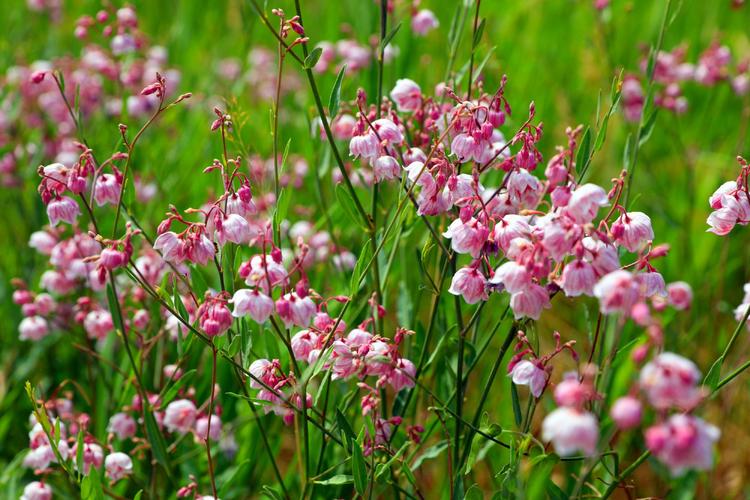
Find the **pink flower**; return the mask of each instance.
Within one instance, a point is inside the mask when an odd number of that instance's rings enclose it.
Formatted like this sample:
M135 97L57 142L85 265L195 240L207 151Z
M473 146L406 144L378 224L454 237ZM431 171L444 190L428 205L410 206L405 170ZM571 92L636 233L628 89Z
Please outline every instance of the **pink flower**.
M310 354L318 347L318 335L314 332L310 330L302 330L292 337L291 342L292 352L294 353L295 359L303 361L310 362Z
M667 296L666 285L663 276L659 273L655 271L647 271L635 275L635 281L639 284L642 294L646 297L650 297L656 295L663 296Z
M185 434L191 430L195 422L197 414L197 409L192 401L185 399L180 399L170 403L166 408L163 419L163 423L169 432L177 432L181 434Z
M98 469L102 464L104 459L103 449L98 444L92 443L83 443L83 474L88 475L92 466ZM77 445L71 450L72 456L77 457ZM75 467L75 460L74 465Z
M99 264L103 269L110 270L120 267L125 267L128 261L128 256L126 252L109 247L102 250L99 260Z
M554 393L555 400L559 406L578 408L582 408L585 403L592 398L592 390L590 386L583 382L579 381L577 374L575 372L566 374L565 378L556 386Z
M130 415L121 412L115 414L110 418L107 430L115 435L121 440L135 436L136 431L136 422Z
M701 373L693 362L676 354L668 352L662 352L641 369L639 380L641 389L645 392L650 404L656 408L662 410L675 407L685 410L691 409L702 399L702 391L697 385L701 378Z
M613 404L610 411L610 415L618 429L623 430L634 428L640 424L642 416L642 404L637 398L630 396L625 396L616 400Z
M241 289L236 291L233 297L229 302L235 306L232 315L236 317L243 317L248 315L257 323L262 324L269 318L273 311L274 303L272 299L258 290Z
M529 386L530 392L535 398L539 398L546 385L548 376L547 372L534 363L528 360L523 360L515 364L510 374L515 385L525 385Z
M276 301L276 309L279 316L282 320L287 328L293 325L304 327L308 326L310 322L317 312L317 308L315 304L309 296L301 297L295 292L291 292L286 294Z
M70 224L74 224L77 218L80 214L80 209L77 203L72 198L65 196L52 199L47 206L47 213L51 226L56 226L61 221Z
M389 119L381 118L372 122L373 129L377 132L377 136L382 140L387 142L393 145L397 145L403 143L403 135L398 125Z
M289 280L288 273L282 264L277 262L269 255L265 255L265 263L262 256L256 254L247 262L243 263L239 270L240 276L245 279L245 283L249 286L254 287L260 287L264 293L269 294L269 287L274 288L278 286L286 286Z
M532 285L531 276L526 267L513 261L508 261L497 268L488 283L498 285L502 284L507 292L511 294L524 291Z
M539 285L532 283L528 288L523 291L511 294L510 306L513 311L515 319L526 317L536 320L538 320L544 308L548 308L550 304L549 295L546 289Z
M31 316L23 319L19 325L19 338L22 340L32 340L36 341L41 339L48 335L49 329L47 321L42 316Z
M593 288L596 283L597 278L595 270L593 266L580 258L566 264L561 277L560 285L566 295L570 297L575 297L581 295L592 295Z
M713 193L709 199L709 203L712 209L719 209L723 207L722 200L724 195L729 195L733 196L737 191L738 187L736 181L728 181L724 183Z
M34 481L24 486L23 494L20 498L20 500L52 500L52 490L50 486L38 481Z
M114 330L114 326L111 314L110 312L102 310L95 310L88 313L85 318L83 325L89 337L89 338L101 340L105 338L108 334Z
M481 158L482 149L472 135L461 133L456 136L452 141L451 146L451 150L456 156L459 162L464 163L472 160L473 159Z
M395 366L392 371L388 375L387 380L395 392L399 392L404 388L414 387L415 383L416 369L415 365L409 360L404 358L401 358L396 361Z
M258 381L258 380L271 387L275 385L277 381L275 374L276 367L276 363L270 361L266 359L257 359L251 363L248 369L249 373L254 377L250 378L249 384L251 388L260 389L264 387Z
M616 270L604 276L593 288L593 294L599 299L600 307L600 311L604 314L610 314L619 312L627 314L638 301L640 297L638 284L633 276L630 272L623 270Z
M208 437L210 440L217 441L221 438L222 423L220 417L214 414L210 415L210 435L208 430L209 422L209 416L202 416L196 420L194 432L197 439L204 440Z
M620 263L618 253L615 246L586 236L582 241L584 247L591 256L591 262L598 276L603 276L620 268Z
M682 414L674 414L666 421L648 428L645 433L645 440L648 448L658 460L666 465L674 476L678 476L691 469L704 470L710 469L713 465L712 446L720 438L720 432L718 428L695 416Z
M215 220L217 242L223 246L229 241L238 245L248 243L252 236L252 231L248 222L243 216L233 213L231 213L223 218L220 214Z
M448 228L443 234L444 237L451 239L451 246L454 251L463 254L467 253L471 254L473 258L478 258L489 234L489 229L476 219L472 217L465 222L460 218L453 221Z
M562 406L546 416L542 424L542 436L545 441L552 442L557 454L564 457L572 455L579 451L589 456L593 455L596 451L599 435L598 423L594 415L588 412Z
M644 243L653 240L654 236L650 218L645 214L641 212L629 212L621 215L616 222L612 224L611 230L616 242L632 252L636 252Z
M439 25L439 21L433 12L427 9L421 9L412 16L411 23L411 28L418 36L425 36L430 31L438 27Z
M677 310L684 310L690 308L693 296L691 285L683 281L677 281L667 285L667 291L669 304Z
M510 198L514 204L521 205L531 209L536 208L543 194L543 186L536 177L524 169L518 169L510 173L507 183L507 187Z
M233 320L232 314L226 304L224 300L213 297L208 297L200 306L196 313L199 319L200 328L210 337L216 336L226 332L232 324Z
M557 218L553 220L546 219L542 226L543 234L542 242L545 249L554 260L559 262L572 251L577 241L579 241L582 235L582 231L580 226L572 223L568 220L564 218Z
M468 304L474 304L482 300L487 300L488 296L486 290L486 279L476 267L468 266L458 270L452 279L451 285L449 289L449 293L462 296Z
M127 454L120 452L114 452L106 456L104 463L106 476L112 481L115 482L131 474L133 470L133 464L131 459Z
M510 246L511 241L516 238L525 238L529 236L531 230L526 217L514 214L508 214L501 218L496 224L493 231L493 239L505 253Z
M391 156L384 155L377 158L373 164L373 172L376 183L385 180L391 180L397 178L400 174L401 168L397 160Z
M350 155L355 158L361 157L369 160L373 160L379 156L380 150L380 144L376 135L370 131L369 131L363 135L356 135L351 138L349 146L350 148Z
M100 206L107 204L118 205L120 193L122 185L115 174L101 174L97 179L94 186L94 199L97 205Z
M163 260L177 264L181 263L185 257L185 249L183 241L179 238L177 234L171 231L167 231L159 235L154 242L153 248L161 253Z
M608 204L608 199L606 191L598 185L589 183L578 186L572 193L569 201L565 209L565 213L575 222L579 224L583 224L591 222L597 215L599 208Z
M212 241L206 236L204 231L200 231L189 235L185 242L184 250L186 258L192 262L202 265L206 264L214 257L216 250Z
M628 122L637 123L641 118L643 107L645 102L645 98L642 86L638 78L632 75L626 75L623 79L621 93L625 118Z
M50 255L53 249L58 242L56 237L46 231L36 231L31 234L29 241L29 246L38 252L45 255Z
M398 79L395 86L391 91L390 96L396 104L399 111L404 112L415 111L420 108L422 100L421 89L415 82L409 79Z
M707 222L710 227L709 231L721 236L729 233L737 223L745 226L750 220L750 203L743 191L739 196L726 194L722 195L719 202L721 206L709 215Z

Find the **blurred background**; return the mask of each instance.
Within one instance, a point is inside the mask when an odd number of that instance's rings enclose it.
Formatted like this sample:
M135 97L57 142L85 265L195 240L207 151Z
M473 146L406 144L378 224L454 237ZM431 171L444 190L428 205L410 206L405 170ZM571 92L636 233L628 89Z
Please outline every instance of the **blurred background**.
M750 155L747 136L750 102L726 84L707 86L689 82L681 87L688 104L683 114L660 110L650 140L642 147L633 190L633 208L651 214L657 242L670 244L671 252L659 265L667 282L683 280L691 284L695 294L692 309L668 319L665 346L695 360L704 373L723 348L735 325L733 310L742 300L744 283L750 280L747 229L739 228L723 239L707 232L708 196L724 181L734 179L738 171L735 155ZM230 143L235 149L264 159L272 155L269 116L276 72L275 44L248 2L239 0L181 0L172 2L135 2L140 28L151 46L165 49L156 56L176 94L192 91L193 99L164 117L157 129L144 136L137 158L137 169L144 182L154 183L155 199L139 208L139 216L146 226L154 229L168 205L199 206L211 189L201 171L221 154L221 144L209 131L215 105L232 113L237 131ZM599 11L591 0L483 1L482 16L488 18L477 59L487 58L481 75L486 89L493 92L503 74L509 77L506 94L514 110L509 130L524 120L530 102L535 102L538 119L544 122L543 154L548 160L557 144L564 144L566 126L593 125L608 106L612 81L622 72L639 75L650 44L655 43L666 2L660 1L612 0L608 8ZM23 316L10 299L12 277L36 284L43 269L43 260L26 246L31 232L47 223L44 208L35 191L37 166L53 160L41 146L20 154L14 166L2 170L0 252L0 485L16 484L26 472L18 467L18 453L27 446L26 424L30 409L22 384L28 379L45 388L77 374L78 352L58 338L36 343L18 341L17 326ZM43 1L3 0L0 17L0 113L6 121L0 134L0 158L14 150L10 136L40 146L46 123L25 123L13 82L14 68L78 59L87 44L74 35L79 17L96 13L102 6L101 1ZM750 415L747 411L750 377L742 376L705 406L704 416L722 429L717 466L711 472L686 478L704 497L735 498L748 496L746 473L750 468ZM673 19L662 44L667 51L684 46L684 60L694 62L714 42L729 47L734 67L750 58L750 6L734 5L731 0L672 2ZM391 42L394 54L385 67L384 88L391 89L397 78L411 78L427 90L444 80L448 64L447 35L457 11L454 2L423 0L420 6L434 10L441 26L424 37L414 37L408 28L410 3L396 1L393 19L405 23ZM378 41L378 3L368 0L302 1L310 44L348 39L366 48ZM325 145L310 131L314 105L303 74L293 61L286 61L282 83L280 145L290 141L290 157L322 162ZM591 165L590 180L605 185L623 169L624 143L637 128L618 111L610 120L606 143ZM584 312L560 298L537 326L540 332L560 331L564 338L576 338L585 345L597 304L592 299ZM135 127L143 120L124 102L112 113L95 112L86 117L86 137L95 151L111 152L118 142L117 122ZM376 65L369 63L344 78L341 100L353 100L360 86L372 97L376 89ZM512 421L508 380L498 378L488 408L496 421ZM661 494L673 487L644 467L636 474L637 496ZM476 481L481 484L495 483L506 458L499 451L486 453L486 468L476 467ZM303 164L295 174L302 179L294 204L315 206L315 195ZM444 463L435 461L419 472L422 485L441 485ZM732 368L750 356L748 337L743 334L724 366ZM317 77L325 99L336 80L333 68ZM421 279L410 263L415 251L407 249L401 279ZM625 361L618 375L624 388L636 373ZM462 43L454 66L459 69L468 59L469 43ZM425 297L413 296L408 307L418 312L427 305ZM288 0L266 3L292 13L295 7ZM489 307L501 313L505 304L494 298ZM469 392L481 390L481 374Z

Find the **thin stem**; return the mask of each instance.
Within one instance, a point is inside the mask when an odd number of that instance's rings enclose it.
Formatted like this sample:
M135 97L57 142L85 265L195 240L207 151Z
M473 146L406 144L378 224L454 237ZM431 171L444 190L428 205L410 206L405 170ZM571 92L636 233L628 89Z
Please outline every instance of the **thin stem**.
M645 451L611 483L605 491L600 498L605 499L612 495L614 492L626 478L636 470L650 455L650 451Z
M644 128L646 116L646 106L653 98L653 89L655 69L655 61L662 47L670 11L672 0L667 0L665 9L656 45L653 49L654 65L649 69L646 100L643 107L636 136L634 138L633 151L629 168L628 175L629 179L626 188L624 206L627 208L629 204L631 189L633 182L641 144L641 138Z
M478 427L484 406L488 397L493 383L501 365L504 357L510 347L515 336L516 324L512 324L500 349L485 386L472 422L473 427ZM474 432L470 430L466 439L463 452L458 465L459 469L463 467L463 465L467 459L469 454L474 436ZM460 473L457 469L457 474Z
M358 197L350 178L330 127L329 121L324 109L313 72L311 68L304 68L308 81L316 106L322 124L328 141L345 184L354 202L356 208L366 227L372 229L372 224ZM302 16L300 4L299 0L295 0L295 7L297 16L299 16L299 24L304 26ZM303 52L306 58L308 54L307 44L302 44ZM255 5L255 0L252 1Z
M467 101L471 100L473 78L474 62L476 45L475 43L475 39L478 28L480 7L481 0L476 0L476 7L473 27L472 44L470 57L470 61L468 73L467 94Z
M211 344L212 350L212 358L211 387L210 397L208 411L208 422L206 432L205 443L207 456L210 481L214 498L218 498L213 462L211 453L210 438L211 425L215 398L216 377L217 349L212 338Z

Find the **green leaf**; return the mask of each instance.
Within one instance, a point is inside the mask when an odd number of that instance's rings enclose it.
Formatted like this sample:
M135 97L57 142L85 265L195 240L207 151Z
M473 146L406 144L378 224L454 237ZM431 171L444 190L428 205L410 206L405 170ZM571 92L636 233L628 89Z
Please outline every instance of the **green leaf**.
M543 455L534 458L535 463L531 471L527 486L528 498L533 500L536 499L546 498L549 478L555 465L559 462L559 456L552 454L548 455Z
M630 170L631 157L632 141L632 134L628 134L623 152L623 164L625 168L629 173Z
M494 52L497 46L492 46L487 53L481 62L477 66L474 72L471 83L474 84L480 76L484 67L489 60L491 56Z
M273 500L283 500L284 497L283 497L275 490L266 485L262 485L262 492L267 496Z
M363 247L357 261L351 277L350 286L350 293L353 297L357 292L359 290L364 271L369 264L373 257L372 245L366 243Z
M343 437L346 442L351 443L356 441L356 436L354 433L352 428L346 418L338 408L336 411L336 420L340 431Z
M122 319L119 314L120 306L118 300L110 283L108 283L106 289L108 304L115 327L124 335L125 331L122 324Z
M591 146L591 132L589 127L587 127L580 142L576 156L576 171L581 178L586 172L590 158Z
M443 451L447 449L449 445L448 441L442 441L428 448L419 456L415 460L411 467L412 470L417 470L421 466L424 461L436 458L441 455Z
M515 384L511 383L510 385L511 389L511 395L512 405L514 416L515 422L517 426L520 426L522 422L522 414L517 389Z
M164 468L168 476L171 476L171 473L168 458L168 454L163 436L159 430L152 412L149 409L144 412L144 418L147 436L148 440L150 444L155 458Z
M328 109L331 120L335 117L338 111L340 100L341 88L344 76L347 66L343 65L336 78L329 100Z
M723 363L723 359L720 357L713 363L705 377L703 383L706 386L710 389L710 393L714 391L720 380L721 370Z
M362 227L362 221L355 203L351 195L351 194L343 184L339 183L336 187L336 196L338 201L350 219L359 226Z
M322 52L322 47L315 47L304 60L304 68L308 70L313 68L317 63L321 56Z
M401 22L400 22L393 28L392 28L390 32L384 37L379 46L379 51L383 51L392 40L399 30L401 26Z
M368 486L367 471L362 451L360 446L356 441L352 441L352 466L355 488L360 495L364 497Z
M353 481L353 477L350 475L339 474L332 477L326 480L319 481L315 481L316 484L323 485L335 486L347 484L351 484Z
M463 498L466 500L483 500L484 496L481 490L477 484L473 484L466 492Z
M240 350L241 346L241 336L239 335L235 335L227 348L227 355L231 357L237 355Z
M181 388L190 381L196 373L196 369L191 369L183 374L180 378L176 379L171 385L168 385L163 394L159 399L161 402L161 406L164 407L172 401L175 397Z
M483 18L480 23L475 33L474 34L473 40L472 49L476 48L481 41L486 22L486 18Z
M640 130L639 135L638 143L639 147L646 143L649 139L653 131L656 120L658 108L650 114L643 126Z
M94 499L95 500L103 500L104 496L98 470L92 466L89 471L88 475L85 476L81 484L81 498L84 500Z

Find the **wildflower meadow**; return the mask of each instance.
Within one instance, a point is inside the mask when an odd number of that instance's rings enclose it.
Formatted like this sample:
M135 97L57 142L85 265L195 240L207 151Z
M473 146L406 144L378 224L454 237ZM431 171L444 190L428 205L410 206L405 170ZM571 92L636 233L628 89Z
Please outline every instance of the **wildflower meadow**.
M0 9L0 313L0 497L11 499L339 499L746 498L750 496L750 339L750 227L750 7L742 0L174 0L4 0Z

